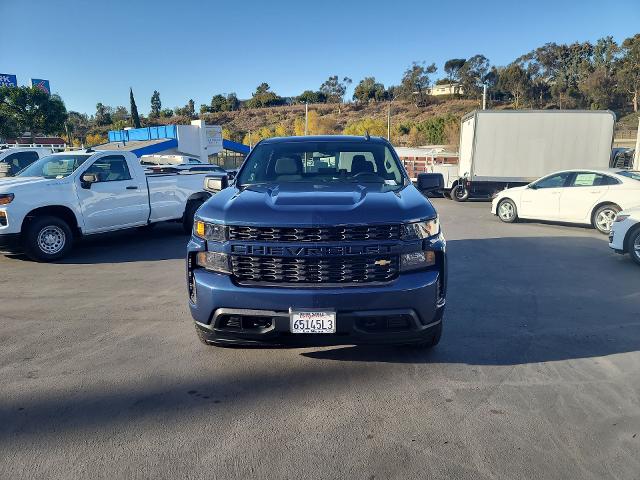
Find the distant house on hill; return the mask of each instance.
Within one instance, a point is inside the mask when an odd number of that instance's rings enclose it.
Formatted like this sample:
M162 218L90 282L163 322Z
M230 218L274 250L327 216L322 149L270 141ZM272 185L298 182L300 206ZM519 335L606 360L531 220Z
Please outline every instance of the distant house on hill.
M437 84L427 90L427 94L434 96L460 94L464 93L460 85L455 83L447 83L445 84Z

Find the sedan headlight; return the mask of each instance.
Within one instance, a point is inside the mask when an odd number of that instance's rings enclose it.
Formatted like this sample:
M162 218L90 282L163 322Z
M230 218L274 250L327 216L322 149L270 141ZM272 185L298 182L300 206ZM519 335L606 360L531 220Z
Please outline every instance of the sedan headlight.
M194 221L194 227L193 231L194 235L200 238L208 241L217 242L223 242L227 240L227 227L223 225L210 223L199 220Z
M10 193L6 194L0 194L0 205L6 205L12 202L14 198L14 194Z
M196 265L205 269L208 270L219 273L230 274L231 272L229 258L229 256L223 253L217 252L210 252L206 251L196 253Z
M414 240L427 238L440 234L440 229L439 218L437 217L427 221L411 223L402 225L402 234L401 236L403 240Z

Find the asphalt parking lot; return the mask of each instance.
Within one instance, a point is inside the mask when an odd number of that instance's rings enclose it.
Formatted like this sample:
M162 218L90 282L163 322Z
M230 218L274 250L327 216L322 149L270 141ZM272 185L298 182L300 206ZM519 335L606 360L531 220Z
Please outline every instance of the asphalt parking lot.
M84 242L61 264L40 264L0 255L0 478L389 478L528 479L533 478L640 479L640 269L627 258L610 253L604 236L586 228L535 223L503 224L490 215L488 202L460 204L436 198L449 247L450 283L443 341L432 351L350 346L296 349L223 349L203 346L196 338L186 301L182 258L186 241L178 225L166 224L153 230L122 233Z

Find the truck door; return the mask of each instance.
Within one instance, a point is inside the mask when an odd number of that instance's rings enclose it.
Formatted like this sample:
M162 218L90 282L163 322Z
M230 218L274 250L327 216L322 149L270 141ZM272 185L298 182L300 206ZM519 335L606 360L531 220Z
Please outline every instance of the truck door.
M567 183L571 175L570 172L561 172L541 179L530 185L522 194L521 198L520 213L522 217L543 220L547 219L552 220L558 218L560 207L560 199L564 191Z
M76 189L84 219L86 233L95 233L146 224L148 217L148 195L145 183L141 183L139 179L132 178L126 159L121 155L100 156L76 178ZM94 174L97 178L97 182L88 185L82 184L81 178L83 174Z
M593 208L607 192L610 184L618 184L617 180L604 174L593 172L584 171L574 173L568 187L564 189L560 203L560 214L559 218L563 220L580 222L585 221L590 221L590 216Z

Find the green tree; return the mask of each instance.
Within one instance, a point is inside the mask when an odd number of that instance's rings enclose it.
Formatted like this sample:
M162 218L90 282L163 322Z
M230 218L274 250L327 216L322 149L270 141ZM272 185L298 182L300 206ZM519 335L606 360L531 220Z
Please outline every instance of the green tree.
M228 110L227 105L227 101L226 96L219 94L213 96L210 105L210 112L220 112Z
M256 91L252 94L252 98L247 102L248 108L262 108L272 106L279 105L283 103L283 99L276 94L275 92L271 91L270 86L266 83L262 82L256 89Z
M448 83L455 83L459 81L459 72L462 67L465 63L467 59L450 59L445 62L444 66L444 70L447 76Z
M126 122L130 117L129 111L123 106L118 106L113 109L113 110L111 114L110 113L112 123L119 122Z
M294 100L298 103L306 103L313 104L322 103L326 103L327 99L324 93L318 91L306 90Z
M30 132L32 141L36 134L60 134L64 132L67 113L64 103L58 95L50 95L37 88L23 86L21 87L0 87L0 118L2 125L0 129L0 134L8 136L7 133L19 133Z
M326 97L328 103L342 103L348 86L353 82L349 77L343 77L342 81L340 81L337 75L329 77L320 87L319 91Z
M637 34L632 37L625 39L620 47L622 53L618 75L619 86L626 96L630 97L634 112L638 112L638 107L640 91L640 34Z
M130 88L130 108L132 123L135 129L136 128L141 128L140 118L139 117L137 108L132 90L132 88Z
M514 108L519 109L521 101L528 99L532 90L532 82L527 72L523 67L516 63L512 63L500 72L499 77L498 88L509 93L512 97L514 101Z
M239 109L240 105L240 103L237 97L236 93L231 92L227 95L226 99L227 107L228 111L235 111Z
M95 123L99 126L103 126L110 125L112 122L111 116L112 108L108 106L106 106L101 103L97 103L96 106Z
M488 59L483 55L477 54L467 60L458 71L459 80L464 94L471 97L478 97L482 92L486 77L490 71L490 64Z
M366 77L361 80L355 88L353 96L353 99L361 103L367 103L372 100L377 101L385 100L385 88L383 84L376 82L375 77Z
M437 70L435 64L426 65L425 62L414 62L404 73L401 84L403 95L406 100L414 99L416 106L423 106L426 102L427 90L430 85L430 75L434 74Z
M156 118L160 116L160 113L162 109L162 105L159 92L155 89L154 91L151 98L151 107L150 116Z

